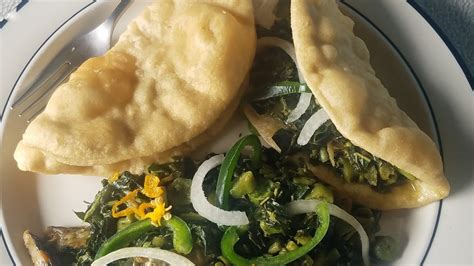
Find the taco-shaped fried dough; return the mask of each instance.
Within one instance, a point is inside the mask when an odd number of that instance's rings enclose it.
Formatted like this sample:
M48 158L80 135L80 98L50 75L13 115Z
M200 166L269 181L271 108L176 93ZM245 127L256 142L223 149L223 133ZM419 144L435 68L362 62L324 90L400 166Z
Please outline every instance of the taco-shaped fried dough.
M155 160L163 161L170 157L192 149L214 136L236 109L245 88L244 83L255 52L255 28L251 1L197 0L156 0L146 10L130 24L117 43L105 55L87 60L71 76L69 80L55 91L45 109L27 128L15 152L19 169L47 173L109 174L118 171L130 170L138 172Z
M334 0L302 0L291 2L291 29L298 67L315 100L305 113L325 110L329 119L318 128L307 145L301 148L304 152L291 155L303 159L310 170L340 193L350 197L360 204L377 209L391 209L419 207L448 196L449 184L444 176L441 158L434 143L400 108L377 77L369 61L369 53L363 41L354 35L353 30L354 21L342 14ZM301 131L301 122L290 123L280 119L269 119L275 111L259 113L248 104L244 109L250 121L269 144L275 147L277 140L292 130ZM308 120L308 114L305 115L300 120ZM290 101L286 100L285 108Z

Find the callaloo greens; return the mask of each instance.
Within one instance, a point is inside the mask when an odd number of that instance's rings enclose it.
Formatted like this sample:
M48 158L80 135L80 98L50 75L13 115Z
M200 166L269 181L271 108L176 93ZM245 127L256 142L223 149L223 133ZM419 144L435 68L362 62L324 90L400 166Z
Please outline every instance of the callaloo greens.
M317 165L325 165L330 166L337 170L346 182L351 182L366 183L378 191L388 191L392 185L402 184L408 180L415 180L413 176L404 172L387 162L374 156L363 149L354 145L339 133L331 121L325 122L314 134L307 145L303 146L299 146L296 142L299 133L306 122L312 114L321 108L313 100L304 115L296 121L292 122L287 121L288 115L295 106L297 99L294 95L288 94L267 99L259 100L252 102L254 109L261 115L269 115L283 124L284 126L275 133L272 138L285 154L291 154L302 153L308 156L310 163ZM279 83L274 86L268 87L270 91L279 86Z
M365 130L360 120L362 107L353 108L350 100L361 94L351 86L359 85L369 103L378 97L391 100L386 104L393 107L394 103L388 95L372 93L370 86L353 78L366 78L352 68L368 64L363 44L351 34L352 26L349 20L343 20L334 1L308 1L303 7L299 1L262 1L258 11L271 9L263 21L267 29L256 25L257 41L252 26L251 2L227 4L230 12L219 10L218 4L200 18L222 18L225 23L212 23L207 27L178 27L179 31L193 29L191 36L204 48L218 40L213 58L223 62L208 65L208 60L193 60L193 53L181 60L190 66L209 65L208 70L193 76L204 82L171 84L178 102L184 100L185 104L173 106L171 112L157 112L167 119L168 130L158 132L156 142L140 136L111 130L105 131L134 137L125 144L138 143L137 152L128 155L119 144L117 155L111 145L93 146L94 151L106 146L108 152L90 155L95 164L64 165L58 162L65 172L111 171L126 166L129 171L114 174L102 182L102 187L85 211L75 213L87 226L76 228L51 227L44 238L39 238L26 231L24 235L25 243L35 263L66 265L162 265L166 262L182 265L368 265L372 262L391 262L399 255L398 243L391 237L378 235L381 212L376 210L418 206L427 199L444 197L447 183L439 196L419 185L427 184L417 168L403 168L418 175L419 179L380 158L384 158L400 166L405 165L381 152L391 140ZM181 115L182 107L191 102L206 107L199 99L184 99L174 85L191 88L197 84L207 88L207 78L218 85L209 102L224 106L231 95L243 95L231 89L249 82L250 92L244 104L244 110L250 122L249 129L253 134L241 137L225 154L209 154L198 161L184 155L187 149L196 146L192 135L198 131L199 136L212 137L217 129L199 125L186 131L189 116L201 121L203 117L223 123L230 117L233 109L223 117L207 117L209 109L193 108ZM389 116L394 110L398 122L382 123L396 132L412 122L396 106L372 117ZM176 146L165 139L177 130L190 137ZM334 99L321 98L320 89L327 87L339 92ZM436 156L432 156L427 165L435 168L432 173L441 173ZM213 27L229 29L243 34L216 34ZM353 132L365 133L378 141L366 143ZM182 74L179 78L170 80L187 81L187 68L175 69ZM169 162L152 164L145 170L143 165L158 157ZM187 6L184 13L175 5L168 5L177 8L175 13L193 17ZM240 85L250 66L256 47L256 55L247 80ZM415 128L411 135L424 142L424 135ZM186 123L170 128L176 116ZM347 61L345 57L353 51L358 61ZM145 119L146 125L160 126L155 120ZM229 8L235 5L244 7L241 13ZM272 10L277 2L274 27L268 27L275 17ZM169 152L183 156L161 158ZM342 108L338 105L343 97L348 98ZM237 50L242 58L228 56ZM153 130L147 130L146 137L154 137ZM271 148L263 147L260 140L264 139ZM336 18L345 23L335 28ZM406 155L415 149L401 149ZM430 143L426 142L424 148L431 150ZM209 5L202 5L201 11L206 11ZM306 12L308 6L319 7ZM86 158L91 154L82 154L79 159ZM232 106L236 107L241 101L234 101ZM172 64L173 68L179 68L181 64ZM237 73L227 73L227 67ZM342 127L354 124L361 127ZM376 80L370 70L368 76ZM191 110L199 111L196 117ZM139 107L141 111L150 109ZM355 111L349 114L345 110Z
M313 213L289 216L283 207L294 200L315 199L338 204L358 219L368 234L371 242L377 240L372 248L373 259L388 259L395 252L390 244L392 239L374 235L379 229L378 224L380 213L358 205L353 205L349 199L333 194L331 188L320 182L306 167L303 161L295 161L272 150L256 146L251 146L259 155L250 157L244 153L239 155L240 149L235 149L235 167L231 174L229 197L227 203L228 209L245 211L250 221L248 225L237 227L220 226L207 220L194 211L189 196L191 179L200 163L187 158L178 158L172 163L150 166L147 174L135 175L125 172L103 181L103 187L84 213L77 213L83 220L89 223L90 234L83 237L83 244L69 249L65 252L55 249L53 254L59 254L78 265L88 265L98 258L120 248L129 246L168 249L185 256L198 265L227 265L231 262L242 266L249 262L265 265L275 264L310 265L346 264L357 265L362 264L359 238L354 228L335 217L329 218L327 212L322 205ZM159 225L134 213L123 217L113 217L112 207L132 192L140 189L136 202L147 202L152 200L145 195L150 174L160 179L159 185L163 188L165 206L172 206L168 213L170 217L163 216ZM206 176L203 188L209 201L217 204L216 192L219 185L219 171L222 167L211 170ZM146 261L143 257L119 261L117 265L134 262L141 263ZM126 206L121 206L120 211L126 210ZM230 151L226 157L232 157Z
M330 166L347 182L365 183L378 191L384 191L414 178L410 175L354 145L340 134L331 121L326 121L313 135L308 144L302 146L297 144L298 135L310 117L322 108L316 101L312 101L302 116L288 123L288 117L298 104L300 94L311 92L309 88L298 76L298 71L292 58L278 48L265 48L258 53L250 74L250 84L254 93L249 98L249 103L259 115L270 117L283 126L271 136L282 152L262 147L256 134L242 137L228 152L226 156L209 154L204 161L195 161L188 157L180 157L167 164L153 164L142 175L135 175L128 172L118 173L102 182L103 186L85 212L76 214L90 226L80 229L88 234L80 234L81 244L59 248L57 240L51 239L45 249L69 264L88 265L125 247L137 247L168 250L186 257L197 265L359 265L368 264L369 244L372 261L390 261L395 259L398 253L397 243L390 237L376 235L379 230L380 212L353 203L351 199L335 193L331 187L321 181L309 169L309 164ZM289 1L281 1L277 10L278 18L274 27L270 30L257 27L258 37L271 36L291 41L291 31L288 10ZM205 207L219 208L221 214L233 212L247 218L245 224L216 224L197 207L195 191L210 204ZM290 212L287 207L296 201L318 203L308 212ZM136 257L117 261L113 265L142 265L159 262L146 258ZM200 174L201 167L212 160L212 170ZM351 219L331 213L331 206ZM203 181L196 190L196 180ZM251 148L251 152L246 154L246 148ZM223 162L217 168L215 162Z
M291 112L296 107L301 92L311 92L305 83L299 83L296 65L287 54L278 48L267 48L259 53L254 62L250 76L250 85L254 93L249 99L249 103L259 115L273 117L282 127L271 137L284 154L305 154L313 165L325 165L336 170L341 177L347 182L363 183L380 192L387 191L393 186L402 184L416 178L387 162L352 144L351 141L341 135L330 120L326 121L314 134L307 145L301 146L297 144L298 135L309 118L322 107L314 99L303 115L295 121L289 123L288 118ZM288 18L284 17L277 20L279 27L274 27L272 31L261 29L257 31L258 37L271 36L277 36L291 42L290 34L284 34L285 30L291 32Z

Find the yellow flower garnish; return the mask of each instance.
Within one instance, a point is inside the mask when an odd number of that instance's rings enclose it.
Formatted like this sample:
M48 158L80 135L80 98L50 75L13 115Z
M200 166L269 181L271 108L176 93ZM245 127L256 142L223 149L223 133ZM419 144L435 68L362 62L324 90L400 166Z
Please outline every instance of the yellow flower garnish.
M165 205L164 203L160 203L154 208L152 212L147 213L144 217L144 219L149 218L154 224L158 226L161 225L161 219L165 214L166 208L165 210Z
M164 192L164 187L159 186L160 178L152 174L145 175L145 177L143 190L137 189L127 194L121 199L113 204L112 209L112 216L115 218L124 217L133 213L137 219L141 220L149 218L155 226L161 225L161 219L165 217L170 220L171 214L167 211L171 210L171 206L165 207L165 204L163 196ZM152 199L150 202L141 202L137 201L137 196L139 191L144 195ZM109 184L119 178L119 174L114 175L109 180ZM126 208L120 211L117 211L120 205L125 204Z
M144 217L146 214L146 209L150 208L154 208L155 206L154 204L150 203L141 203L139 207L138 208L135 213L140 217Z
M145 176L144 187L142 191L142 193L148 197L152 198L156 198L161 196L164 192L163 188L159 186L160 181L159 177L156 176L152 174L149 174Z
M136 197L139 190L140 189L137 189L131 192L130 192L121 199L113 204L112 209L112 217L116 218L121 217L127 216L128 215L134 213L134 207L135 209L137 204L136 199ZM120 211L117 211L119 206L123 204L124 204L128 207Z

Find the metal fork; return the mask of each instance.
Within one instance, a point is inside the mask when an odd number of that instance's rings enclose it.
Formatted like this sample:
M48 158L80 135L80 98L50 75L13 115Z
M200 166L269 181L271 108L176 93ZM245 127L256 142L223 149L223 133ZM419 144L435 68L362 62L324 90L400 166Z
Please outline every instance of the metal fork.
M107 19L94 29L89 32L75 38L67 44L55 55L53 60L42 70L40 75L33 83L10 107L12 110L27 102L34 94L36 97L29 101L29 105L22 109L19 114L20 117L26 114L36 106L39 101L47 95L50 96L56 87L65 81L74 70L87 59L104 54L111 47L111 39L115 22L129 4L131 0L121 0ZM46 103L41 108L28 117L27 124L40 113L44 110Z

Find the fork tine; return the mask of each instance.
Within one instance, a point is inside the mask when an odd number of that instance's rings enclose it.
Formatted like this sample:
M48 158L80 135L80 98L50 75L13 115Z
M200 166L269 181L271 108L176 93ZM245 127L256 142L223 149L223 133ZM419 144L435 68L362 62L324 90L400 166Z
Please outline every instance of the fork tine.
M47 90L42 96L37 99L33 102L28 105L24 110L22 110L20 114L18 114L19 117L23 117L24 115L29 113L35 109L34 107L40 102L42 98L46 96L50 97L52 93L52 91L51 90ZM43 107L47 105L45 104L44 104ZM29 120L31 118L30 116Z
M10 107L12 110L26 101L41 88L48 88L46 92L43 92L39 98L41 98L49 92L53 86L45 86L52 83L57 84L57 80L68 76L71 73L63 74L68 70L70 66L77 66L92 56L97 56L103 54L110 46L110 37L115 21L132 0L121 0L107 20L94 29L71 40L58 52L53 56L53 60L41 71L39 76L33 81L31 86L17 99L13 103ZM94 38L95 37L99 38L101 34L97 34L98 30L101 31L107 30L108 39L101 40L102 42L107 41L107 44L103 44L90 48L91 41L85 37L95 32ZM31 103L20 115L32 107ZM37 98L34 102L38 102Z
M35 99L35 101L31 102L27 107L22 110L18 116L21 117L27 112L43 98L49 94L53 94L48 92L50 92L58 87L68 79L73 71L74 71L78 68L73 67L68 70L66 74L59 80L58 80L48 88L42 92L40 96ZM46 105L45 103L42 108L37 112L32 115L34 116L29 117L28 120L31 120L38 115L40 111L44 110L44 109ZM49 95L48 98L51 96L52 95Z
M28 123L28 124L37 116L42 112L45 110L46 106L44 106L41 108L32 115L32 116L27 119L26 123Z
M19 97L19 99L14 102L11 106L10 108L13 109L24 102L32 96L37 91L49 83L56 83L58 79L63 77L65 71L66 71L70 68L71 64L71 63L67 61L68 62L64 62L57 67L52 74L51 74L47 76L46 77L47 71L43 72L38 80L35 81L31 87L29 87L27 91Z

